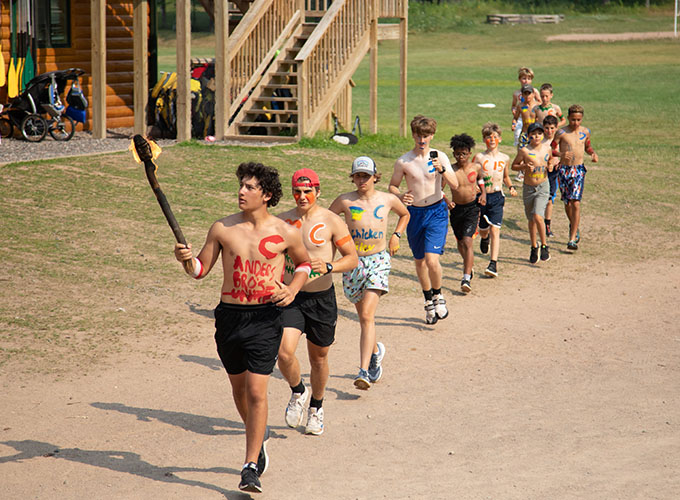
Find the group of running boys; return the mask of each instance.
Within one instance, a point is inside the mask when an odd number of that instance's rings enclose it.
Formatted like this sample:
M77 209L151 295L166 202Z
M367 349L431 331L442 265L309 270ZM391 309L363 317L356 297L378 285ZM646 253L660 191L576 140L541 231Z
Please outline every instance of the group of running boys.
M479 231L481 253L491 255L485 275L496 278L504 203L503 183L513 197L518 195L507 168L523 173L523 195L531 242L531 263L550 259L546 236L551 234L548 201L553 202L558 182L570 222L569 250L578 249L580 206L585 170L583 163L584 152L598 160L589 143L590 131L582 126L583 109L576 105L569 108L568 126L558 129L565 121L558 106L551 104L552 88L546 83L538 93L531 86L531 70L520 68L521 90L513 95L513 128L517 131L518 153L511 165L507 155L499 151L501 127L488 122L481 131L487 149L473 156L475 140L465 133L451 137L454 165L445 153L429 147L438 126L433 119L418 115L410 123L415 146L395 162L387 193L374 189L381 176L373 160L365 155L353 160L350 176L356 189L337 197L327 210L317 203L321 190L319 176L307 167L293 173L291 188L296 207L274 217L268 209L277 205L283 193L277 170L258 163L243 163L237 168L239 212L216 221L209 229L203 249L194 257L191 245L176 244L174 253L188 274L199 280L208 274L221 254L223 273L221 301L214 311L217 351L229 377L235 405L245 425L246 450L239 488L244 491L262 492L260 477L268 467L267 386L276 361L292 392L284 414L289 427L300 427L306 415L305 434L321 435L324 430L323 400L329 375L328 354L335 337L337 306L331 273L342 273L343 292L356 309L360 325L360 363L354 386L365 391L381 378L385 344L376 341L375 314L381 294L387 293L391 258L399 249L403 232L407 237L424 299L425 323L434 324L450 315L442 291L442 268L440 262L450 221L463 262L462 292L470 293L473 274L473 236ZM310 365L309 388L304 383L295 350L303 333L306 337ZM399 219L392 233L388 228L388 214L393 211ZM532 106L536 93L542 104ZM447 185L452 193L450 198L443 192Z

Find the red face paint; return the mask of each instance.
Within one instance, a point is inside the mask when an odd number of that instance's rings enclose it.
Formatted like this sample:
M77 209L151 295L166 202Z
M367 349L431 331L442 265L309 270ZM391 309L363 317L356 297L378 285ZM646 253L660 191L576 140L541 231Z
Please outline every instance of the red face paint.
M263 256L267 259L271 259L277 256L278 254L270 251L266 248L266 244L271 242L275 244L282 243L284 240L282 236L278 235L273 235L265 237L261 240L258 246L258 249Z

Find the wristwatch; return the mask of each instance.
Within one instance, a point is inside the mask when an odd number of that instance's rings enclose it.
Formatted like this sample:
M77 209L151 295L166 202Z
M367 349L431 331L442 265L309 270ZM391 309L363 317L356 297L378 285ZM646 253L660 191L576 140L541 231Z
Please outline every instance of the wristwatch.
M332 264L327 262L326 265L326 270L327 268L326 274L331 273L333 270L333 266Z

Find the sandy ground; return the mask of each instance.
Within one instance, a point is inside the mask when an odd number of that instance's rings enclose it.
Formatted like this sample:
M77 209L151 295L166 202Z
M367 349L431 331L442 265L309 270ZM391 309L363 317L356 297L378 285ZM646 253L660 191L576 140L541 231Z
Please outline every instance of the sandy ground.
M331 375L325 402L326 432L318 438L287 427L283 417L290 391L277 370L270 382L271 467L262 478L265 491L259 498L284 499L310 498L347 499L400 498L469 499L675 499L680 488L680 390L680 311L677 306L680 266L672 262L610 263L603 255L567 254L555 242L552 261L536 267L526 263L525 244L508 229L498 279L474 278L472 295L459 294L460 264L456 257L444 266L451 316L431 327L425 325L410 259L404 255L394 260L395 292L383 297L378 312L378 335L387 347L384 378L365 393L351 384L358 367L358 323L352 306L341 294L337 340L331 351ZM135 348L111 355L106 363L88 370L74 369L57 377L1 372L0 461L2 499L100 498L249 498L237 490L244 449L244 431L232 402L228 382L214 349L210 296L166 303L165 307L199 335L196 342L164 342L161 325L139 327L159 331L137 337ZM302 342L298 353L307 377L308 365ZM562 221L553 224L563 235L567 225ZM486 263L475 264L479 274Z

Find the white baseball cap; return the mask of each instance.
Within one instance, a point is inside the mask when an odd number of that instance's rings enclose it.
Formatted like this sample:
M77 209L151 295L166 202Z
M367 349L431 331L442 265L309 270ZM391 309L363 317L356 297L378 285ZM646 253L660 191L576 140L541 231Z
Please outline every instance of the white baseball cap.
M377 171L375 162L368 156L360 156L353 161L352 166L351 175L359 173L366 173L370 175L376 175Z

